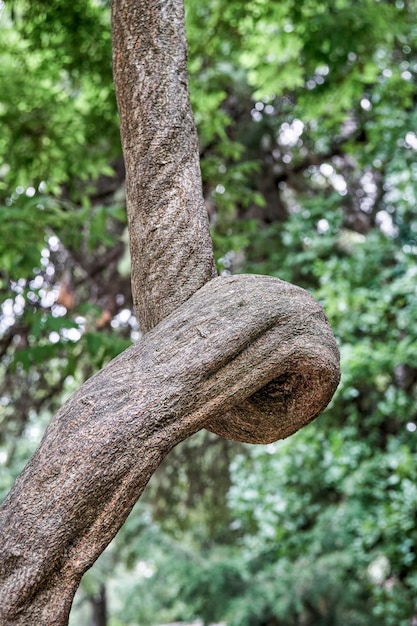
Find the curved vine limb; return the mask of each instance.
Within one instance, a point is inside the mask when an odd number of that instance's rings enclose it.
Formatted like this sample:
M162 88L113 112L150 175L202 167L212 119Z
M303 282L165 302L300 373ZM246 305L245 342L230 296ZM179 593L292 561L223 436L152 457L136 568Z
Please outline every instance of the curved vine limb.
M120 528L157 466L172 447L205 426L234 438L255 443L272 441L290 434L313 419L328 403L339 381L339 355L332 333L321 307L303 290L273 278L241 275L217 278L207 284L145 336L85 383L63 406L49 426L37 451L16 483L0 510L0 528L14 528L3 540L0 550L0 623L5 626L35 624L66 624L73 596L83 573L89 568Z
M224 436L255 443L266 443L293 433L316 416L328 403L339 381L339 357L336 343L321 307L304 290L270 277L244 276L215 278L212 248L201 190L197 137L188 94L182 0L113 0L114 71L127 175L127 202L132 262L132 287L134 300L144 337L84 384L63 406L51 423L35 455L20 476L0 510L0 623L5 626L66 625L72 600L82 574L92 564L120 528L159 463L173 446L204 427Z

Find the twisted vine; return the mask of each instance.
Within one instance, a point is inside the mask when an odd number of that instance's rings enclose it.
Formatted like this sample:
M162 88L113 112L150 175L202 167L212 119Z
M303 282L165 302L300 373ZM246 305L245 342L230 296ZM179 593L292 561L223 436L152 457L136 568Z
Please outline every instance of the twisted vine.
M212 248L201 190L197 137L188 96L183 0L114 0L112 7L114 54L114 71L127 176L127 202L132 262L132 292L144 337L86 382L62 407L48 427L40 445L0 509L0 621L1 625L66 624L75 591L84 572L91 566L120 528L157 466L173 446L204 427L223 436L252 443L266 443L290 435L317 416L330 401L339 381L339 356L337 346L321 306L304 290L274 278L262 276L215 277Z

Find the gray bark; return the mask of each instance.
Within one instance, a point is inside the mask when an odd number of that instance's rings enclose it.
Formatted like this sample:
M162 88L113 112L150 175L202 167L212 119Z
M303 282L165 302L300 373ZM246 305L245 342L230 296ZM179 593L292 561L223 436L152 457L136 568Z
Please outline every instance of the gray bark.
M159 463L173 446L204 427L224 436L255 443L266 443L291 434L313 419L327 405L339 381L339 353L323 310L306 291L271 277L244 276L215 278L212 248L202 199L197 140L188 98L183 10L181 0L113 0L114 69L127 174L127 197L132 256L132 290L144 337L86 382L63 406L49 426L38 449L0 509L0 625L66 625L74 593L81 578L118 531Z
M188 298L200 287L216 275L207 214L203 199L197 133L189 99L187 63L187 49L184 25L183 0L144 1L118 0L113 2L113 65L126 169L127 206L132 268L132 294L141 329L146 332Z
M310 421L327 405L339 380L338 353L331 330L320 306L303 290L273 278L243 275L213 279L140 340L85 383L63 406L49 426L38 450L16 483L0 510L0 528L6 529L0 550L1 624L65 624L78 581L118 531L159 463L172 447L209 423L217 430L242 441L266 443L291 434Z

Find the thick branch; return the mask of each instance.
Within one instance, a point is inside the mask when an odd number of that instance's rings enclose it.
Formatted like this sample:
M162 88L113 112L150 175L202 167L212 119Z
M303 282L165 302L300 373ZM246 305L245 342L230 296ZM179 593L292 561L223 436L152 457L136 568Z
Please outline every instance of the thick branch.
M3 626L37 624L66 625L74 592L84 571L89 568L119 529L160 461L174 445L205 426L224 436L255 443L269 442L289 435L314 418L328 403L339 381L339 359L337 347L323 311L305 291L273 278L250 276L211 279L215 274L211 243L202 195L196 133L188 96L186 54L182 0L113 0L114 70L127 175L127 202L131 243L133 296L142 329L147 335L83 385L60 410L48 428L38 449L0 509L0 622Z
M215 430L245 441L268 442L292 433L315 417L328 403L339 381L338 351L330 328L321 308L304 290L270 277L239 276L214 279L193 295L187 302L80 388L61 409L49 426L38 450L18 480L0 510L0 534L3 538L0 554L0 622L3 626L37 624L66 624L73 596L83 572L93 563L121 526L158 464L172 447L210 422Z
M197 134L188 94L187 49L184 27L183 0L112 0L113 44L113 68L121 126L121 132L126 169L127 203L132 264L132 284L133 300L142 330L146 332L183 302L206 282L215 276L214 260L206 210L203 202Z

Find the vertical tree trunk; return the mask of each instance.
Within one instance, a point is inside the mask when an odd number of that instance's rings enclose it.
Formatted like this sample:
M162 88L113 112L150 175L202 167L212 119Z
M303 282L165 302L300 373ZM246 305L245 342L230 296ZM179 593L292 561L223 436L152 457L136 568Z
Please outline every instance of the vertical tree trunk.
M107 606L106 589L104 584L102 584L97 594L91 598L92 616L92 626L107 626Z
M132 266L132 286L133 298L142 331L146 332L185 301L199 288L216 275L207 215L203 199L199 160L198 139L188 93L187 48L184 21L183 0L113 0L112 7L113 41L113 66L126 170L127 206Z

